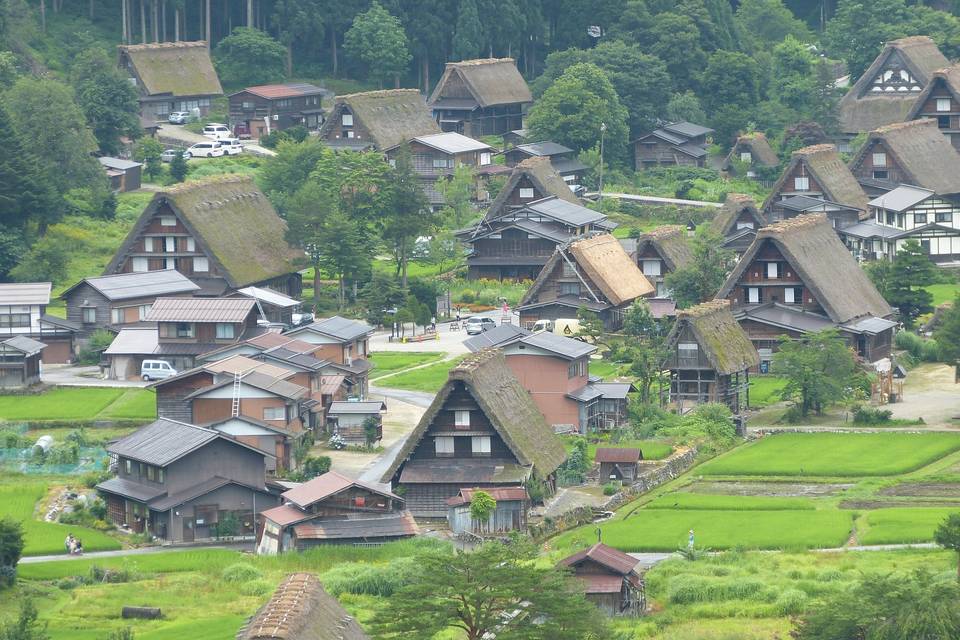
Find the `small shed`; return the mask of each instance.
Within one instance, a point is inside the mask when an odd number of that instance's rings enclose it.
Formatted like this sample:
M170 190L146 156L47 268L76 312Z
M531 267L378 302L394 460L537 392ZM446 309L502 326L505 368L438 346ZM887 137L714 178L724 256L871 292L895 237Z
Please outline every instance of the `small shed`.
M113 157L101 157L97 159L104 168L110 181L112 190L116 192L125 192L140 189L141 185L141 180L142 164L137 162Z
M594 460L600 467L599 479L601 484L615 480L626 482L634 480L637 475L639 461L643 459L642 452L640 448L597 448Z
M41 359L42 351L47 345L26 336L16 336L0 341L0 388L11 388L24 387L39 383L41 376Z
M526 489L522 487L503 487L501 488L462 488L458 495L448 499L448 524L453 534L460 534L465 532L485 534L499 534L526 529L527 517L530 501ZM475 522L471 515L470 506L474 496L477 491L486 491L496 502L496 507L486 522Z
M646 608L644 579L638 569L639 560L621 551L601 543L597 543L562 560L559 564L572 570L574 576L582 581L586 598L597 605L603 611L611 615L641 615Z
M362 445L366 444L366 437L363 424L371 417L377 421L377 442L382 438L382 414L386 412L386 406L383 401L367 401L335 401L331 403L327 413L327 422L331 435L339 435L347 444Z

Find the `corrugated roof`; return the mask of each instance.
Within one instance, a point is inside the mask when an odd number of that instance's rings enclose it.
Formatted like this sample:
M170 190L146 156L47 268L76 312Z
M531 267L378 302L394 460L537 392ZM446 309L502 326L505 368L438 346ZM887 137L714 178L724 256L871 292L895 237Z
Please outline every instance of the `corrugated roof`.
M122 328L110 345L104 352L105 355L148 355L156 353L159 343L158 330L154 328Z
M333 316L290 331L287 335L295 335L302 332L311 331L332 337L342 341L351 341L374 332L373 327L362 321L352 320L337 316Z
M514 148L532 156L551 156L572 153L572 149L558 143L550 141L544 141L542 142L528 143L515 146Z
M448 506L458 506L470 503L477 492L482 491L490 495L496 502L509 501L529 501L529 496L525 487L478 487L476 488L461 488L458 495L447 499Z
M498 347L513 342L516 338L530 335L532 332L517 325L509 324L502 324L492 329L481 333L464 340L464 344L472 353L490 347Z
M685 138L691 138L708 135L714 132L713 129L685 121L665 125L661 128L671 133L679 135Z
M223 91L211 59L206 41L181 41L119 46L119 50L127 54L144 86L145 91L148 95L169 94L173 96L205 96L222 95Z
M330 404L328 411L328 415L355 414L377 414L386 409L384 402L380 401L335 401Z
M491 146L482 142L455 132L445 132L436 134L417 136L413 140L446 153L455 154L472 151L487 150L492 150Z
M102 491L129 498L146 503L167 493L163 487L136 482L117 477L112 477L96 485L96 489Z
M582 341L569 338L547 331L539 331L523 337L515 341L524 344L543 349L572 360L588 356L598 350L595 346Z
M50 293L52 285L50 282L36 282L34 283L0 283L0 305L49 305Z
M469 483L521 484L531 477L532 468L507 460L489 459L438 459L411 459L404 464L400 477L400 484Z
M293 308L302 305L301 301L292 298L267 288L249 286L237 290L238 293L243 295L280 308Z
M745 318L751 320L783 328L792 329L802 332L814 332L823 330L834 326L830 319L823 315L799 309L791 308L775 303L771 303L756 307L750 307L739 310L736 316L741 320Z
M642 457L640 448L619 448L601 447L596 449L594 460L597 463L605 462L608 463L637 463Z
M851 225L840 230L843 235L848 235L860 238L872 238L876 237L883 238L892 238L900 235L904 231L895 227L890 227L878 224L874 222L862 222L857 224Z
M31 356L42 351L47 345L26 336L16 336L3 340L0 344L7 346L20 351L27 357Z
M935 195L934 191L906 185L901 185L891 191L870 201L868 205L892 211L902 212Z
M283 493L282 497L286 500L301 508L306 508L329 497L355 486L360 487L368 491L394 499L401 500L398 496L367 483L352 479L334 471L330 471L314 478L298 486Z
M461 78L473 97L480 106L485 108L495 105L532 102L533 98L528 86L516 66L515 60L511 58L466 60L458 62L447 62L444 73L430 97L428 102L431 106L443 96L448 84L454 82L457 76Z
M285 526L311 518L313 515L308 512L303 511L290 504L285 504L263 511L261 515L265 518L281 526Z
M279 84L258 85L246 88L240 92L231 95L231 97L240 93L247 92L264 98L271 99L306 96L313 95L326 95L332 93L328 90L309 83L283 83Z
M256 304L255 300L248 298L170 298L162 297L155 300L150 311L143 320L150 322L190 322L213 323L244 323L254 309Z
M553 219L563 222L572 226L580 226L589 224L607 218L604 214L575 203L554 197L549 197L527 204L526 208Z
M392 538L419 535L420 531L413 517L407 510L383 515L365 515L361 517L349 517L345 519L317 519L295 525L294 533L298 539L324 540L353 539L355 538L374 540L381 538Z
M107 447L107 451L116 455L163 467L222 436L216 431L165 418L159 419L141 428L132 434L123 438Z
M637 565L640 561L623 552L602 543L597 543L560 561L561 566L575 566L587 558L621 575L628 575Z
M587 594L595 594L618 593L623 589L623 577L619 575L587 574L577 575L577 579L584 581L584 592Z
M113 301L198 291L201 288L180 272L172 269L143 272L134 272L87 278L66 290L60 297L64 297L82 283L87 283L109 300Z

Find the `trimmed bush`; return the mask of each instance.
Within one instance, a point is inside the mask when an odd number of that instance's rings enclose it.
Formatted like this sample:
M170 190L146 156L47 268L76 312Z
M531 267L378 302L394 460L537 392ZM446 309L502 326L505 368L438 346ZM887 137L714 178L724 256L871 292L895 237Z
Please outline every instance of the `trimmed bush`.
M263 576L262 572L254 566L244 563L236 563L225 568L223 572L222 577L225 581L230 582L241 583L262 578Z
M271 592L275 586L268 580L258 578L246 582L240 585L239 591L242 595L253 596L262 596Z

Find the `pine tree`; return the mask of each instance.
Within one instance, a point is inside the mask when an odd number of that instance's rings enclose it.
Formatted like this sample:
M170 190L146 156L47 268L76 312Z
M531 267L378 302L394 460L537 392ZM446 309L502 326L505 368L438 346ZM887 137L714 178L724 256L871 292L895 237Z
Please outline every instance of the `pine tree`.
M458 60L465 60L477 58L480 54L483 43L483 27L480 21L476 0L460 0L459 5L453 41L453 59Z
M187 176L188 170L187 162L182 153L175 153L170 165L169 170L171 176L175 182L183 182Z

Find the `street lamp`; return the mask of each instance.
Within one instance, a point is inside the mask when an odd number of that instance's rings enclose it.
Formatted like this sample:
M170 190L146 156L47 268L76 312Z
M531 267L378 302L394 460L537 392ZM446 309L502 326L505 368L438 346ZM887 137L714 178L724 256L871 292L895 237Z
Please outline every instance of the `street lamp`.
M604 135L607 128L605 123L601 121L600 130L601 135L600 138L600 157L599 178L598 201L602 201L603 177L603 168L604 146Z

